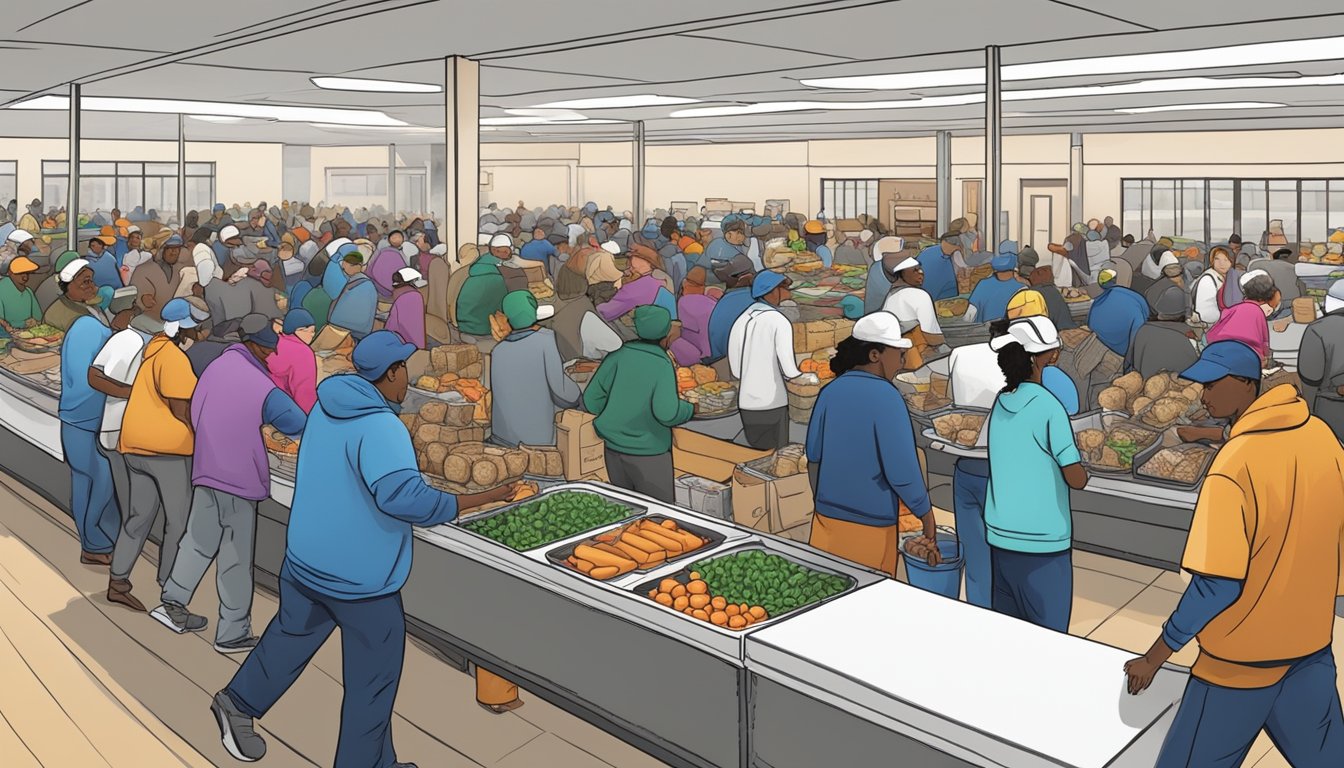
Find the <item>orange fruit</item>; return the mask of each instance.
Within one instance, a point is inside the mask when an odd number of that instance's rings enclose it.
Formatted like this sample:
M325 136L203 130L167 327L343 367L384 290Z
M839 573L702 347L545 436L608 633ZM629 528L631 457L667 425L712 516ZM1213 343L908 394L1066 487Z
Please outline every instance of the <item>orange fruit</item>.
M672 589L670 593L674 598L679 597L686 595L688 591L687 587L678 583L677 586Z
M679 611L683 611L689 607L689 599L685 596L680 596L682 597L675 598L673 604L673 608Z
M716 611L709 615L710 622L719 626L723 626L727 624L729 618L725 612L721 611Z
M711 616L703 610L697 609L692 611L692 615L696 618L703 621L709 621Z
M673 598L668 594L664 593L660 593L655 597L655 601L664 606L672 607L674 603Z
M710 599L708 595L700 594L696 594L689 597L689 603L692 608L699 609L703 609L710 605Z
M712 598L711 603L716 610L723 611L726 609L727 603L725 598L721 596L716 596Z
M679 582L674 579L669 578L665 578L658 584L658 591L662 593L671 593L675 587L679 586Z
M741 615L731 615L728 620L728 626L732 629L740 629L744 628L748 625Z

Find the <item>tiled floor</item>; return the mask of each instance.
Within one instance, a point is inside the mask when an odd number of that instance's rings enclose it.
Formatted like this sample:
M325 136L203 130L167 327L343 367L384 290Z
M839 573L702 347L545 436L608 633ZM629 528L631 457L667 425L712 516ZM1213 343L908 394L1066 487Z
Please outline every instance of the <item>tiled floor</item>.
M0 681L0 751L5 766L200 766L233 764L219 745L218 733L207 711L209 695L226 683L239 661L212 651L207 635L174 636L146 617L108 604L101 595L106 586L106 573L77 565L71 520L6 476L0 476ZM429 766L476 768L641 768L663 765L623 742L524 691L525 707L504 716L491 716L475 706L471 679L438 660L434 653L413 639L408 646L394 723L399 756ZM1072 633L1138 653L1147 651L1186 584L1179 574L1076 551ZM270 744L266 766L318 766L331 764L335 723L339 722L341 663L338 635L331 638L299 681L259 725ZM1244 764L1256 768L1277 768L1288 765L1263 735ZM254 607L255 625L263 628L277 610L274 596L259 590ZM194 604L207 614L215 599L212 574L207 574ZM153 585L153 563L143 558L131 579L138 585ZM1197 652L1194 643L1172 659L1179 664L1192 664ZM1344 619L1336 619L1337 655L1344 650ZM154 597L141 586L144 600Z

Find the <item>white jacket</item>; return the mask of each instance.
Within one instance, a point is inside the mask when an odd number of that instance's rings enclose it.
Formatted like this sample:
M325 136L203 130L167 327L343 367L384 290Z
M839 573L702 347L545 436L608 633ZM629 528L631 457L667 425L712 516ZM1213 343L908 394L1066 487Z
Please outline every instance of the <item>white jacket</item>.
M1195 282L1193 302L1193 310L1199 322L1212 326L1219 320L1221 313L1218 303L1218 294L1224 285L1224 278L1214 270L1210 269L1200 275Z
M801 373L797 366L793 344L793 332L791 323L777 308L758 301L747 309L735 322L730 332L728 351L730 370L740 380L739 410L761 411L787 407L787 392L784 385L785 380L799 377Z

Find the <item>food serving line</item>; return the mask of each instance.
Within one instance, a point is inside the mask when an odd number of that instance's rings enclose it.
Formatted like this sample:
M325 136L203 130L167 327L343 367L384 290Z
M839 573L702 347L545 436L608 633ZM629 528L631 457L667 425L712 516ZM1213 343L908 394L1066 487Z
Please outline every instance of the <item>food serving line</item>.
M523 505L569 493L598 494L638 515L655 514L705 535L705 546L674 561L600 582L547 557L548 552L591 536L588 530L522 552L469 530L471 518L415 533L413 573L402 594L412 632L452 659L464 658L497 672L671 764L681 766L798 766L871 764L876 758L926 766L1150 766L1180 699L1186 673L1174 667L1160 673L1151 691L1135 698L1123 693L1125 651L1045 630L904 585L807 547L602 485L571 483L551 487ZM685 581L690 564L752 554L809 569L844 589L825 599L736 630L681 614L649 597L669 576ZM61 457L55 398L49 390L8 374L0 382L0 465L64 509L70 477ZM275 476L271 498L260 505L256 554L259 581L272 583L282 560L293 481ZM1023 691L1030 691L1031 707L1020 706Z

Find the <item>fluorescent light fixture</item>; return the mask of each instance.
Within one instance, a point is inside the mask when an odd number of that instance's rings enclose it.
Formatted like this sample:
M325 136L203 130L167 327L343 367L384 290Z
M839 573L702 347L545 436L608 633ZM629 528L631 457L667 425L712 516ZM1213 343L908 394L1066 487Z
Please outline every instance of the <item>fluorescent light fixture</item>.
M239 117L208 115L189 115L193 120L197 120L205 122L224 124L234 124L243 122L246 118Z
M539 108L580 109L603 109L666 106L699 103L696 99L645 94L637 95L593 98L565 101L536 105Z
M443 87L438 84L398 81L328 76L310 77L311 82L319 88L331 90L389 93L443 93Z
M1176 111L1229 110L1274 108L1287 106L1281 103L1261 102L1224 102L1220 103L1204 103L1165 105L1130 108L1122 108L1113 110L1118 113L1135 114Z
M1344 40L1344 36L1306 40L1279 41L1196 49L1073 59L1009 65L1001 67L1001 79L1006 82L1048 78L1182 71L1220 67L1234 67L1336 60ZM983 84L985 71L979 67L915 72L808 79L799 80L807 87L870 90L906 90L916 88L961 86Z
M599 124L620 123L625 121L606 119L591 119L577 112L546 110L506 110L513 116L505 117L490 117L480 118L479 124L485 126L559 125L570 124Z
M670 115L675 118L716 117L816 110L825 111L839 111L954 106L983 103L984 94L962 94L888 101L853 101L849 102L811 101L767 102L736 106L696 108L676 111Z
M403 126L408 125L379 111L315 107L299 107L228 102L213 102L161 99L94 97L83 97L80 101L81 111L182 114L265 119L287 122L319 122L333 124L364 126ZM69 104L66 96L45 95L11 105L9 109L52 110L67 111Z
M313 127L327 129L368 131L388 131L406 134L415 133L433 133L442 134L445 129L440 127L422 126L360 126L326 123L309 123Z

